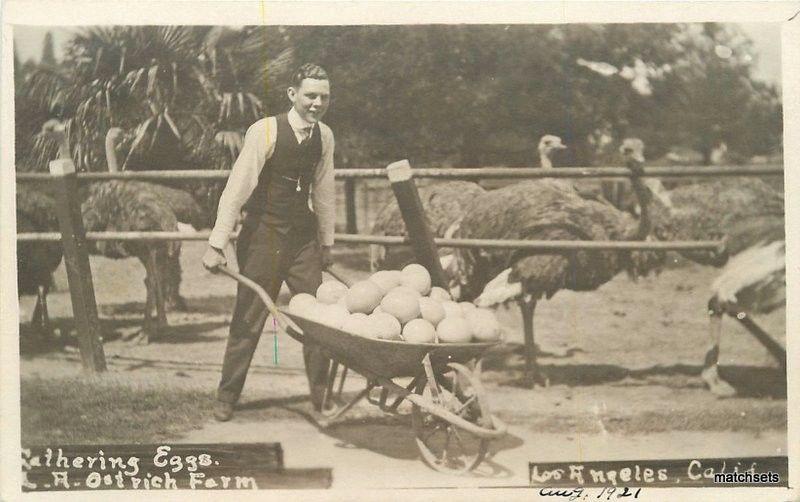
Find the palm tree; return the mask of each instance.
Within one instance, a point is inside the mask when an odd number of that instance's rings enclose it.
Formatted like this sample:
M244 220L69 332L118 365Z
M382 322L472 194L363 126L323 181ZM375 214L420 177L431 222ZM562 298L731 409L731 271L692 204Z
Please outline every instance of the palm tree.
M28 96L36 102L46 103L68 126L75 165L80 171L105 170L104 141L106 132L113 126L126 131L120 148L124 153L121 169L167 169L228 167L231 159L226 150L220 151L220 140L227 139L226 147L236 143L231 139L264 114L263 98L266 88L283 76L292 63L292 51L284 47L266 47L267 29L262 27L237 30L220 27L174 26L116 26L89 28L73 36L66 47L64 65L56 72L35 71L29 79L38 84L28 88ZM32 152L47 160L54 154L52 145L42 140ZM274 54L275 58L265 59L264 54Z

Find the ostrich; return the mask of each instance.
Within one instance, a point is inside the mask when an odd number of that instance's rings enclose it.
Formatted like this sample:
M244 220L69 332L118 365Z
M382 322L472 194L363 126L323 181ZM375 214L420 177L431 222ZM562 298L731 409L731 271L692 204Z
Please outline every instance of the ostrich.
M135 181L113 180L92 184L89 188L87 196L81 207L83 221L86 231L178 231L177 220L169 205L164 202L158 194L149 190L151 184ZM167 276L166 268L169 262L174 260L180 249L180 242L106 241L99 241L94 247L98 253L113 259L125 258L133 256L139 259L144 265L146 272L145 284L147 295L143 331L136 337L144 344L166 328L165 291L163 278ZM154 307L156 312L156 319L152 318Z
M741 322L749 332L759 340L784 369L786 364L786 352L750 318L751 314L766 313L785 305L785 261L784 196L759 179L749 179L744 183L729 179L680 186L670 191L663 191L668 208L666 215L669 229L663 233L671 239L692 240L714 238L724 238L726 245L723 253L696 251L681 252L685 257L700 264L722 267L722 271L711 286L712 294L708 302L709 324L709 348L705 356L701 376L713 393L721 398L736 395L736 390L719 376L718 364L723 315L728 314ZM657 228L664 222L655 221Z
M194 232L205 225L206 218L202 210L192 196L186 191L155 183L149 183L148 191L157 195L168 205L176 217L178 229L184 232ZM165 300L167 308L179 310L186 310L186 302L180 295L179 290L181 279L180 252L170 255L165 270L166 275L163 279L165 291ZM105 141L105 149L108 168L109 172L116 172L120 171L116 149L117 141L124 131L120 128L115 127L108 130Z
M471 202L486 191L477 184L465 181L454 181L430 185L419 190L420 196L432 233L437 237L450 237L454 223L461 218ZM371 249L371 270L384 269L399 269L414 261L414 254L409 246L384 247L372 244ZM406 236L406 227L396 200L392 198L378 213L372 228L372 235ZM450 251L442 250L446 255Z
M43 337L52 338L52 330L47 307L47 295L52 284L52 275L62 261L62 248L60 242L17 242L17 250L18 294L33 294L37 295L31 323ZM59 231L56 207L53 199L44 191L18 183L16 198L17 202L16 209L17 232L38 232Z
M151 190L152 184L143 182L112 180L90 184L81 206L82 220L86 231L178 231L177 220L172 210L159 194ZM139 342L148 343L151 336L156 336L166 325L163 277L166 264L180 249L180 242L106 241L94 242L93 250L110 258L124 258L135 255L143 264L146 271L145 285L147 291L143 330L135 337ZM43 132L59 143L59 157L71 158L64 125L54 119L44 123ZM155 307L156 313L155 320L152 312Z
M651 232L651 214L659 204L650 204L651 194L640 178L643 161L643 143L628 138L621 147L632 175L632 184L641 201L642 213L638 221L630 214L619 210L604 200L583 197L571 183L545 179L525 182L488 192L475 200L455 232L456 237L473 238L550 240L644 240ZM463 299L474 299L479 306L486 307L515 300L519 303L523 318L527 385L543 381L535 361L533 318L537 301L543 297L550 298L559 290L589 291L597 289L624 269L635 276L656 268L664 261L664 253L631 251L607 251L541 252L526 250L457 250L449 272L458 284L455 288Z
M507 186L505 179L496 183L488 182L476 183L464 181L457 181L434 184L420 189L420 197L434 237L451 237L458 223L473 200L484 193L486 189ZM401 268L414 260L414 254L408 246L383 247L371 244L370 251L371 270ZM392 198L377 214L371 234L381 236L406 236L406 228L396 201ZM552 156L554 152L567 148L558 136L547 134L541 137L538 146L540 167L547 169L553 168ZM442 248L441 254L448 255L452 252Z

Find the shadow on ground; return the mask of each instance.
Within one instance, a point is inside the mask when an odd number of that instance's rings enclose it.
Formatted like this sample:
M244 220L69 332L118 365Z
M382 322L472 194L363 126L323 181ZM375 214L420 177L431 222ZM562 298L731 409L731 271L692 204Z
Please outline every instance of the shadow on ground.
M55 318L50 320L55 333L51 335L44 333L30 324L20 324L20 356L27 357L44 354L62 349L69 346L78 347L77 329L73 318ZM170 344L181 344L204 343L218 341L219 337L206 334L228 325L228 321L200 321L169 325L156 337L151 337L151 343ZM105 344L123 339L142 330L142 319L137 318L119 319L100 318L102 336Z
M272 417L276 415L299 416L313 425L323 434L335 439L337 447L345 449L365 449L387 457L405 460L415 460L420 459L409 414L392 415L384 414L375 408L355 408L334 424L324 427L320 426L318 413L312 411L308 395L304 394L275 398L262 399L239 404L234 420L255 421L263 420L265 413ZM475 474L481 476L501 477L512 475L511 471L505 467L492 461L491 458L500 451L516 448L524 444L521 439L511 434L490 442L487 458ZM342 394L344 401L352 399L356 392Z
M185 298L186 305L186 309L179 311L172 311L178 314L182 313L187 314L220 315L225 315L230 316L235 302L235 296L231 295L217 295L213 296L209 296ZM143 316L145 305L143 302L124 302L122 303L105 304L98 306L98 310L101 315L107 316L130 315L138 315Z
M630 387L660 385L672 388L695 388L705 386L699 378L702 369L700 365L677 364L671 365L660 365L638 369L631 369L611 364L574 363L570 364L560 362L555 364L539 364L539 369L546 377L551 385L564 385L570 387L597 386L608 384ZM737 391L737 397L785 399L787 395L787 385L786 374L782 369L774 367L761 367L742 365L720 366L720 373ZM485 379L499 385L518 387L527 387L523 377L525 366L524 358L520 354L519 344L510 344L506 348L488 352L484 355L483 366ZM539 354L544 358L559 360L567 359L580 349L568 349L565 354L550 355L545 352Z

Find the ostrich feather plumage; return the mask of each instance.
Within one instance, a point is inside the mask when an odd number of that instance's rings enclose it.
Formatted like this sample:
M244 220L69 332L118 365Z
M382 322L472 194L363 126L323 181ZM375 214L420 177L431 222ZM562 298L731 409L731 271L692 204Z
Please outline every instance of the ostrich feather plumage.
M175 215L178 222L192 226L196 231L207 226L208 219L204 212L191 193L184 190L157 183L148 183L148 190L157 195L168 205Z
M716 266L722 266L729 256L735 255L762 241L784 240L784 195L756 177L745 180L730 178L718 180L701 182L680 186L667 192L671 210L654 218L656 227L661 229L664 237L674 240L699 240L715 238L725 238L727 251L723 254L705 251L683 251L683 255L697 263Z
M84 226L87 231L177 231L177 219L170 205L161 195L159 191L152 189L152 184L144 182L112 180L92 184L88 189L87 196L81 206ZM170 255L178 253L180 249L180 242L147 243L140 241L97 241L93 247L98 253L111 258L137 257L145 259L149 247L157 247Z
M785 255L785 241L778 240L762 245L755 245L732 257L723 268L721 273L712 284L711 289L714 296L721 302L736 304L741 310L750 312L767 313L785 305L785 276L786 272Z
M456 232L455 237L514 240L609 240L613 241L636 240L640 229L638 220L629 214L618 210L603 199L584 198L570 182L543 179L526 182L487 192L475 199ZM578 291L594 290L624 269L637 276L655 268L663 262L665 254L657 252L605 251L544 252L525 250L488 249L478 250L458 249L456 254L458 280L463 298L473 299L479 296L487 285L504 270L509 269L507 283L520 283L520 292L531 294L534 300L544 297L551 298L559 289L570 289Z
M51 286L53 272L57 269L62 259L62 248L60 242L17 242L18 290L19 294L36 294L40 285L47 288ZM43 189L31 187L23 183L18 183L16 198L17 233L59 231L59 225L55 200Z
M475 183L464 181L451 181L453 182L436 183L420 188L419 195L428 221L428 225L435 237L447 237L453 226L464 214L467 208L475 198L483 194L485 190ZM392 198L378 213L372 228L372 234L382 236L407 236L407 230L398 205L396 199ZM409 246L398 246L386 247L374 246L378 250L377 257L373 257L373 267L387 269L398 269L414 261L414 254ZM441 249L442 254L448 254L452 251Z
M708 305L710 318L709 331L710 344L705 357L701 376L714 394L721 397L736 395L736 390L720 376L718 369L722 319L724 314L734 315L785 368L786 351L753 321L748 314L769 312L785 305L786 295L784 195L761 180L752 177L745 180L725 178L679 186L664 193L669 209L666 220L656 221L656 227L661 229L661 237L669 239L724 239L723 252L695 251L683 251L684 256L698 263L724 268L711 285L711 295Z

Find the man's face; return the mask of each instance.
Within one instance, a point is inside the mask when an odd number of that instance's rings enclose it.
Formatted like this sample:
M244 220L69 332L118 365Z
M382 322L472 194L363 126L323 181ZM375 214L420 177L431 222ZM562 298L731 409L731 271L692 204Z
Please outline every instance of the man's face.
M299 87L289 87L287 94L295 109L302 119L310 123L315 123L322 119L328 108L330 99L330 86L328 80L322 80L307 78L301 82Z

